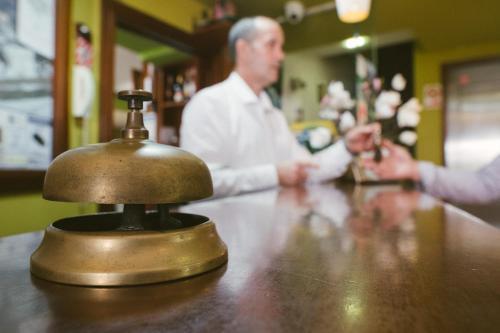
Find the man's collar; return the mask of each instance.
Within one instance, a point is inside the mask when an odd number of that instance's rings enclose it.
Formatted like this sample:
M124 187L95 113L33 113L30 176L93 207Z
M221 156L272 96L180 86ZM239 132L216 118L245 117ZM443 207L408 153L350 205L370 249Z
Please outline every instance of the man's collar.
M228 81L231 82L232 88L238 96L242 99L243 103L259 103L259 98L245 81L235 70L229 75Z
M260 103L264 105L267 111L268 108L272 109L272 104L266 92L263 89L258 97L254 92L241 76L235 71L233 71L228 78L228 80L231 84L233 89L234 89L236 94L240 97L243 103L247 104L256 103Z

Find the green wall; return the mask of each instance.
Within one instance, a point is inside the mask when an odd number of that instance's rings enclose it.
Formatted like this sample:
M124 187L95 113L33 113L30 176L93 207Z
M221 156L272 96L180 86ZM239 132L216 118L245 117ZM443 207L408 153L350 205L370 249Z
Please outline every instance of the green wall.
M157 66L161 66L170 63L175 63L189 58L192 56L177 49L155 41L147 37L142 36L132 31L121 28L118 28L116 35L116 42L117 44L135 52L143 62L150 62Z
M287 54L283 66L283 73L282 90L283 94L282 103L282 108L289 123L295 120L297 107L304 109L304 120L319 120L320 102L318 96L318 87L321 83L326 87L335 74L331 65L319 56L305 52L296 52ZM290 83L292 79L299 79L306 83L304 87L292 91Z
M8 235L42 229L55 220L60 218L96 212L96 206L89 204L66 203L50 202L43 199L40 191L31 193L15 194L0 194L0 210L2 214L0 220L0 236ZM70 60L70 69L74 63L75 35L75 23L82 22L89 26L92 33L93 59L93 71L95 79L96 96L88 123L83 124L70 116L68 120L69 136L69 144L70 148L78 147L87 142L94 143L98 141L98 110L99 102L98 89L100 81L99 72L100 65L101 19L101 8L102 0L71 0L71 13L69 31L70 44L68 52ZM172 1L144 0L140 1L124 0L120 2L186 31L191 31L193 18L199 18L204 7L203 5L194 0ZM69 92L69 100L71 100L71 90L68 86ZM71 83L71 69L68 74Z
M500 42L483 44L469 45L458 48L434 51L416 50L414 59L415 79L415 94L422 102L423 98L423 88L425 84L432 83L442 83L442 67L444 64L457 63L473 60L483 59L500 56ZM417 147L417 159L426 160L439 164L443 164L443 115L444 113L442 109L437 109L433 110L423 110L420 124L417 131L419 139Z

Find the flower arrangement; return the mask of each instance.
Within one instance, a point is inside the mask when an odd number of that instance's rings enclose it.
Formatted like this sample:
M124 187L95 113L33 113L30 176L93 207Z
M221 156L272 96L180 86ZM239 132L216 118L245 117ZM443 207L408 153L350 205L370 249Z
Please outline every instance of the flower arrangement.
M420 112L422 108L415 96L402 104L401 93L406 88L406 79L400 74L396 74L391 81L391 90L383 90L383 81L380 77L364 78L360 83L358 93L359 97L357 101L353 100L349 92L344 87L343 83L339 81L332 81L328 86L327 93L322 99L320 105L321 109L319 113L321 118L334 121L341 135L354 126L377 121L382 124L382 137L409 147L414 146L417 140L416 127L420 120Z

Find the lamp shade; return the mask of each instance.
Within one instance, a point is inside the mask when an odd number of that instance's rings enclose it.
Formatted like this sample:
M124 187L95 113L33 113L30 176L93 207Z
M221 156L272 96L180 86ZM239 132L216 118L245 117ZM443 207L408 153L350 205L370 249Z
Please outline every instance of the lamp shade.
M364 20L368 17L370 10L371 4L371 0L336 0L337 13L341 21L347 23L355 23L360 22Z

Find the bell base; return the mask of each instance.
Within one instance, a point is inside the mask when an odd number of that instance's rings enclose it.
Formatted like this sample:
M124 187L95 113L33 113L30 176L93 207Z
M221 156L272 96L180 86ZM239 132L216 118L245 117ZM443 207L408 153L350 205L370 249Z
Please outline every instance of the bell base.
M60 220L49 226L39 247L32 255L30 268L33 275L43 279L66 284L89 286L118 286L148 284L179 279L199 274L216 268L227 262L227 248L217 233L214 223L207 218L199 215L179 213L173 213L172 216L184 222L187 227L163 231L150 230L134 231L123 231L114 229L119 213L70 218ZM100 223L89 223L88 220L96 220ZM92 229L99 224L99 230Z

